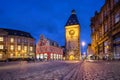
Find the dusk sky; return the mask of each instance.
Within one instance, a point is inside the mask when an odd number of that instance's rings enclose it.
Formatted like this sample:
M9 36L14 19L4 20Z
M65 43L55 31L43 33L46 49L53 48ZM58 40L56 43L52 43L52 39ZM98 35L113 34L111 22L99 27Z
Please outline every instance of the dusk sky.
M57 41L62 47L65 43L65 25L68 19L71 14L71 10L74 9L76 10L77 16L78 17L81 28L81 41L85 41L86 43L87 44L91 42L90 34L90 21L91 17L93 17L96 10L99 11L105 2L105 0L1 0L0 3L0 28L7 28L20 30L28 32L36 39L36 43L39 39L40 34L44 34L47 37L55 41Z

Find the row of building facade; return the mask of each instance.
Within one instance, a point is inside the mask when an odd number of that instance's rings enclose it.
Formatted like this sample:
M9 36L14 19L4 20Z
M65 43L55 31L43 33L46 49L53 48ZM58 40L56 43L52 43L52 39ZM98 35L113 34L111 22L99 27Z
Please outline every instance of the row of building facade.
M19 58L24 59L29 57L33 57L35 54L34 55L35 49L35 40L29 33L17 30L8 29L2 28L0 28L0 60L15 59L15 60L17 59L21 59Z
M63 49L61 48L57 42L51 40L44 37L44 35L41 35L40 39L37 44L35 44L35 40L31 35L30 33L22 31L10 29L0 28L0 61L7 60L13 60L22 59L35 58L39 59L54 60L62 60L63 58Z
M51 40L47 38L43 35L40 35L40 38L36 45L35 43L35 39L30 35L32 34L25 32L17 30L8 29L0 28L0 60L13 59L17 59L36 58L42 60L63 60L63 55L65 60L79 60L81 59L80 48L80 25L78 20L77 17L75 10L72 10L71 14L65 26L65 46L61 47L59 45L56 41Z
M44 35L42 35L41 34L40 39L37 44L36 47L36 55L37 59L41 59L50 60L62 60L63 58L63 50L59 45L58 43L54 41L47 38L46 39Z
M120 0L106 0L105 4L103 6L100 11L101 12L97 12L96 10L94 17L91 18L91 36L92 40L91 47L96 59L120 59Z

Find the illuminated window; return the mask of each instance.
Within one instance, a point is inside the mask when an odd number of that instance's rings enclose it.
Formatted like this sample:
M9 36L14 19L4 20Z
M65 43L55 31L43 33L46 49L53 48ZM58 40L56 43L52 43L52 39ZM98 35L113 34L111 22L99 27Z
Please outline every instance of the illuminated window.
M3 41L3 37L0 37L0 41Z
M30 47L30 51L33 51L33 47Z
M27 54L24 55L27 56Z
M40 54L40 59L43 59L43 54Z
M27 52L27 46L24 46L24 51Z
M10 42L13 43L14 42L14 38L10 38Z
M115 23L119 22L120 20L120 14L118 13L116 14L115 15Z
M56 54L54 54L54 59L56 59Z
M50 56L52 60L53 58L53 54L51 52Z
M18 51L20 51L21 50L21 46L19 44L18 46Z
M3 45L0 45L0 49L3 49Z
M0 58L2 58L2 54L0 54Z
M10 50L14 50L14 46L12 44L10 47Z
M37 54L36 57L38 60L40 58L39 54Z
M47 56L48 56L46 52L44 55L45 60L46 58L47 60Z
M63 58L62 54L61 56L61 60Z
M60 55L59 53L59 60L61 56Z
M56 57L58 61L58 54L56 54Z
M13 54L10 54L11 59L13 56Z

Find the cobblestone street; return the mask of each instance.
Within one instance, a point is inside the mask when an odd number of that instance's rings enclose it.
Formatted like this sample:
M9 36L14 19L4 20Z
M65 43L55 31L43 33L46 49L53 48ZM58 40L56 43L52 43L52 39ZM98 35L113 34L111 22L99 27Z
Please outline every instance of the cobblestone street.
M0 68L0 80L120 80L120 62L118 61L112 62L114 61L109 62L105 61L92 61L94 62L86 61L79 61L81 62L73 61L58 61L52 62L52 61L50 62L37 62L33 63L21 62L17 64L1 65Z

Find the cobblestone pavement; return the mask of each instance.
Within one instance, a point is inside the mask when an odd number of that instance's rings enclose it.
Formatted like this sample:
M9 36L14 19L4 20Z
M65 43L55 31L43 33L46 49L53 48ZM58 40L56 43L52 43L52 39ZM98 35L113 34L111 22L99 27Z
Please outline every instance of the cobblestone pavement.
M81 62L75 61L53 61L55 62L51 61L53 62L38 62L32 63L22 62L18 64L16 64L0 66L0 80L120 80L120 61L113 62L99 61L92 62L86 61L79 61Z

